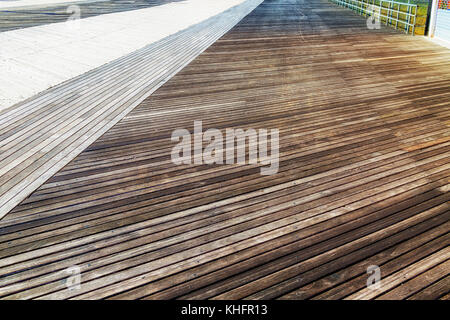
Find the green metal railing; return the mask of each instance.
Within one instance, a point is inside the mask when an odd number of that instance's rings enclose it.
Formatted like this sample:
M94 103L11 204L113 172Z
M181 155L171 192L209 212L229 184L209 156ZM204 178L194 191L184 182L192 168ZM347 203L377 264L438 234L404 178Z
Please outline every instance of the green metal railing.
M353 10L362 15L368 16L372 16L376 19L378 19L388 25L394 26L396 29L403 28L407 34L410 32L414 35L415 31L416 19L418 7L416 4L384 0L329 0L335 3Z

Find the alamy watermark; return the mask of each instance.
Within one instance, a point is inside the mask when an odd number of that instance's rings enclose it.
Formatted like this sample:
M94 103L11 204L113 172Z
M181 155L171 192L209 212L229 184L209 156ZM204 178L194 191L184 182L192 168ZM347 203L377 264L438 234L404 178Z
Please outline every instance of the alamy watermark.
M173 148L171 154L171 160L175 165L188 164L258 164L262 165L260 171L262 175L272 175L278 173L279 163L279 129L237 129L229 128L225 129L225 138L219 129L211 128L203 132L202 121L194 121L194 131L192 135L188 129L178 129L173 131L171 138L172 141L177 143ZM246 150L248 145L248 158ZM205 147L202 146L206 143Z
M367 273L369 276L366 282L367 288L374 290L380 289L381 285L381 270L379 266L375 265L371 265L367 267Z
M381 9L379 6L375 6L371 4L367 8L367 12L370 16L366 19L367 28L371 30L378 29L382 28L381 27L380 21Z
M69 275L66 279L65 284L69 291L70 290L80 290L81 288L81 269L79 266L75 265L65 269L65 274Z
M65 23L67 28L70 30L79 30L81 26L80 24L81 14L81 8L77 5L71 5L67 7L66 12L66 13L70 15Z

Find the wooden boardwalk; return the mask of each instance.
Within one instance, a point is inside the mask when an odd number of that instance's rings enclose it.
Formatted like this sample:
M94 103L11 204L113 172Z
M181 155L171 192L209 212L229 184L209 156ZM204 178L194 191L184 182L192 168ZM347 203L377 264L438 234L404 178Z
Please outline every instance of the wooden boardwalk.
M406 36L391 29L367 30L365 18L323 0L266 0L229 32L155 92L16 207L0 221L0 297L7 299L143 299L448 299L450 290L449 263L450 90L450 51L419 37ZM277 175L262 176L258 165L174 165L170 159L172 131L177 128L192 129L194 120L202 120L204 130L211 128L276 128L280 130L280 166ZM381 286L376 290L366 288L367 268L370 264L381 268ZM81 289L67 289L68 268L74 265L81 269Z
M192 24L187 23L179 30L126 55L71 78L16 104L0 110L0 179L3 183L0 187L0 218L27 197L43 183L104 133L141 102L228 31L246 15L262 2L262 0L232 1L230 6L215 8L214 14ZM15 81L27 82L22 76ZM190 11L195 8L191 3ZM90 40L85 47L89 48ZM37 84L31 81L30 86Z

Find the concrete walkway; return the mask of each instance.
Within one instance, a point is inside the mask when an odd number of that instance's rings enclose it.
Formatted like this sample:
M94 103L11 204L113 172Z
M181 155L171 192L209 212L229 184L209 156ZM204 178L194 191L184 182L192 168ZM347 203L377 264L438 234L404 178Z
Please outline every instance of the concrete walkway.
M105 64L207 19L243 2L243 0L187 0L150 8L103 15L84 19L45 25L0 33L0 111L3 110L40 92Z
M96 2L103 1L101 0L83 0L79 1L75 0L0 0L0 9L4 9L6 8L10 9L15 8L19 8L35 6L40 6L60 4L73 4L77 3Z

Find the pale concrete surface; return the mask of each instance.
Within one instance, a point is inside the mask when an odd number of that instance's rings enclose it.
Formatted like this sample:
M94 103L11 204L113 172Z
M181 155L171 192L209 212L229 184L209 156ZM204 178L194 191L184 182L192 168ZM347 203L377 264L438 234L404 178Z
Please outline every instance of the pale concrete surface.
M116 59L207 19L245 1L243 0L187 0L149 8L103 15L67 22L50 24L4 32L0 34L0 111L51 87Z
M104 1L102 0L78 0L80 1L74 0L0 0L0 9L8 9L25 7L36 6L49 5L62 4L69 3L90 2L95 2Z
M428 37L426 38L434 43L444 47L450 49L450 41L448 41L446 40L435 36L435 37L432 38Z

